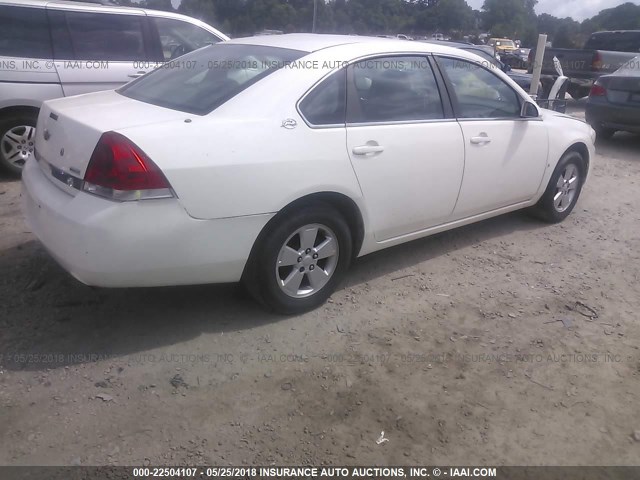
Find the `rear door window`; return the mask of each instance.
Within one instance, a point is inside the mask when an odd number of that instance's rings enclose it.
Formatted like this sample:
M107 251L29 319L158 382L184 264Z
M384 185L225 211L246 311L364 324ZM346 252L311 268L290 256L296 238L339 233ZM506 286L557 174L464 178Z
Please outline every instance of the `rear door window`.
M348 123L380 123L433 120L445 118L441 97L431 65L426 57L385 57L364 60L351 66L351 75L349 93Z
M52 58L52 52L48 23L45 8L38 8L20 7L5 5L0 5L0 56L31 58Z
M131 61L147 59L144 37L144 16L84 12L65 12L66 22L72 49L77 60Z

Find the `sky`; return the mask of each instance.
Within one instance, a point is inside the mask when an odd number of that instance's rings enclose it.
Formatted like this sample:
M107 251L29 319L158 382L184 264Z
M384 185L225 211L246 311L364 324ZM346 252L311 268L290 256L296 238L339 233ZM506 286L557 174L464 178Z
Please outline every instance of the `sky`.
M536 14L547 13L560 18L571 17L578 21L595 16L602 10L607 8L611 8L630 1L631 3L640 4L640 0L539 0L536 9ZM468 4L475 9L480 10L485 0L467 0Z

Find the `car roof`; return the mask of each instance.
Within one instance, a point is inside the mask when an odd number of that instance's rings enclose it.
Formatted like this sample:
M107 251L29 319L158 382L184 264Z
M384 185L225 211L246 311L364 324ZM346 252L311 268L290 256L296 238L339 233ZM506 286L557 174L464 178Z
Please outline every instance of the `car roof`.
M128 7L115 4L103 4L94 2L63 0L0 0L0 5L6 5L48 8L56 8L76 10L104 12L142 14L143 12L155 15L165 16L177 18L190 18L191 21L199 21L194 18L184 16L178 13L156 10L134 6Z
M473 54L464 51L441 43L428 43L424 42L363 36L301 33L272 36L258 36L233 39L225 44L238 44L253 45L292 49L311 53L316 51L345 46L362 46L362 54L377 53L406 52L429 53L440 53L473 58Z
M0 0L0 5L9 5L21 7L27 7L46 8L76 11L108 13L129 14L141 16L145 14L149 16L171 18L188 22L201 27L213 33L224 40L229 39L226 35L215 28L195 18L172 12L135 7L127 7L114 4L104 5L106 4L78 1L52 0Z
M54 6L74 7L85 8L90 7L99 10L128 10L140 12L142 10L149 10L136 7L126 7L113 4L112 5L93 2L74 1L66 0L0 0L0 4L7 5L41 7L43 8L47 6L56 7Z

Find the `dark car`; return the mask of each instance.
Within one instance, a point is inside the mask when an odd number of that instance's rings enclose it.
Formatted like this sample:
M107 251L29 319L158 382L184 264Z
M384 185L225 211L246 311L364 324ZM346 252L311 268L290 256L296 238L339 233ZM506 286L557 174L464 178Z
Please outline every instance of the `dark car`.
M527 73L519 73L512 70L510 66L499 60L493 55L487 51L487 46L477 45L468 43L443 41L428 40L424 43L431 43L445 45L464 50L476 54L485 60L487 67L499 69L504 72L518 84L522 88L527 92L529 92L531 87L532 75ZM539 87L539 91L542 92L542 85L540 82Z
M624 131L636 133L640 133L640 56L636 56L612 74L600 77L595 83L591 89L586 108L586 120L594 129L600 139L611 138L618 131Z
M531 49L525 48L520 48L512 52L506 53L500 53L500 61L505 64L513 68L517 69L521 69L525 70L528 69L528 62L529 54Z

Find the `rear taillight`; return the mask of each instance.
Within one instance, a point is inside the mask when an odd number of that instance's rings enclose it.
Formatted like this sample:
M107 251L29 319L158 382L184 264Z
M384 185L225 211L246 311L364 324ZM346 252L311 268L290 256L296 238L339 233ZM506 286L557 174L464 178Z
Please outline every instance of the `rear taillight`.
M90 160L84 178L83 191L118 201L129 201L147 199L169 198L174 196L171 186L162 172L158 167L138 146L122 135L115 132L107 132L102 135L95 148Z
M606 88L602 85L598 83L595 83L591 88L589 96L592 97L599 97L606 96L607 92Z
M596 51L593 56L592 63L592 70L594 71L598 71L602 69L603 65L602 58L599 52L597 51Z

